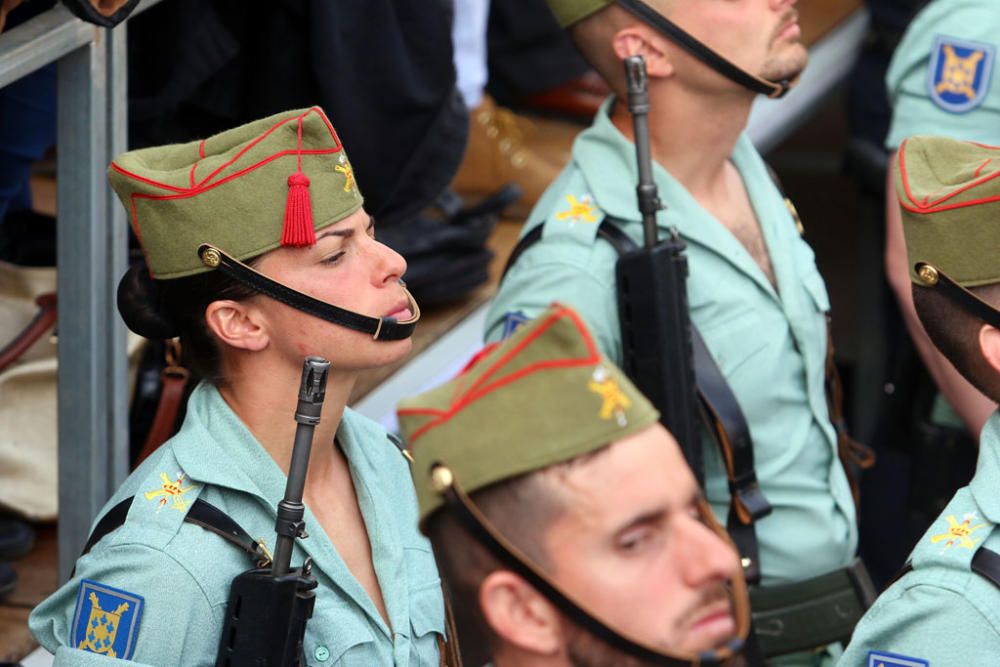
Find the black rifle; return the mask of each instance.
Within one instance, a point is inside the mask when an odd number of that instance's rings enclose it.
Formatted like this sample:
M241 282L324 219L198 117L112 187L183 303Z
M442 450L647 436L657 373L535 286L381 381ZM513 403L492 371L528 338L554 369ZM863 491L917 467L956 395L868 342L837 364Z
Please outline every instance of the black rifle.
M644 247L620 256L616 266L619 317L621 324L624 370L637 386L661 412L661 422L675 437L700 486L703 485L703 467L696 408L697 400L686 284L688 268L684 251L686 247L675 228L671 228L669 238L659 241L655 213L664 208L653 180L647 117L649 109L645 63L640 55L625 59L629 111L632 116L639 180L636 190L644 229Z
M317 582L311 571L311 559L307 557L301 568L289 569L295 538L305 538L303 492L315 426L319 423L330 363L324 359L312 356L305 359L295 419L298 422L284 498L278 504L276 524L277 538L275 552L270 568L265 565L245 572L233 579L215 667L305 667L303 643L307 623L313 612Z

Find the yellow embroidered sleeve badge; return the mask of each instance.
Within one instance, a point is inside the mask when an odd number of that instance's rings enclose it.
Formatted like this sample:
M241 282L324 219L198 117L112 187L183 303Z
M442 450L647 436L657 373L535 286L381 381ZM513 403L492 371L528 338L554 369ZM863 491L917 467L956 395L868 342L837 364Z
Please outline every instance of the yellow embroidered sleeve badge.
M344 192L350 192L354 184L354 178L353 169L343 153L341 154L339 160L339 164L333 169L345 176Z
M588 389L602 398L602 405L599 412L600 419L608 420L614 417L620 427L627 426L627 419L625 411L631 406L631 401L621 389L616 380L608 375L607 371L603 367L599 366L594 369L591 378L588 382Z
M571 208L556 213L556 219L562 221L569 220L570 224L574 224L578 222L584 222L593 223L597 221L597 217L596 213L598 209L592 202L592 197L588 194L584 194L578 199L572 195L567 195L565 199Z
M991 73L996 48L990 44L961 40L949 37L939 36L935 44L932 53L927 82L928 92L933 102L944 110L956 113L962 113L977 107L984 99L990 84Z
M141 596L85 579L81 581L72 623L71 644L73 648L124 660L130 660L134 651L139 621L142 615L144 600Z
M953 515L945 517L949 525L946 532L930 537L931 543L936 544L943 541L945 550L955 546L967 549L973 549L981 538L973 539L971 536L974 532L989 525L988 523L972 524L977 518L975 513L968 513L963 516L963 520L960 524Z
M183 512L187 510L190 503L183 498L183 495L198 485L194 484L186 487L182 487L185 477L184 473L178 472L175 480L171 481L167 474L161 472L160 477L163 483L161 487L144 493L146 500L152 500L158 497L160 498L156 511L158 514L168 502L172 500L172 508Z

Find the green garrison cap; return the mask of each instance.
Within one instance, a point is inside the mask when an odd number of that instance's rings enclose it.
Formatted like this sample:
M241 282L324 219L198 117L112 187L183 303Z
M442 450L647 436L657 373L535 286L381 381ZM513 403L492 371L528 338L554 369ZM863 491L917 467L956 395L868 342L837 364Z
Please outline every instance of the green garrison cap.
M213 244L238 260L250 258L283 245L303 246L315 243L315 232L357 211L364 201L354 181L351 165L335 130L322 110L315 107L273 115L200 141L131 151L118 156L109 168L109 178L127 212L144 251L153 277L161 279L178 278L209 270L201 261L197 250L203 243Z
M400 427L414 458L414 477L422 521L439 507L442 501L432 486L431 469L438 463L447 465L467 493L508 478L570 460L642 430L658 420L658 412L620 371L602 355L578 315L570 309L556 304L538 318L520 327L509 339L485 349L457 378L428 392L402 401L398 408Z
M939 137L917 136L906 140L898 151L897 192L901 206L912 282L925 285L934 280L933 276L919 277L913 267L919 263L926 263L949 276L954 282L966 287L975 287L1000 282L1000 148Z
M548 3L560 26L564 28L569 27L605 7L614 4L614 0L548 0Z

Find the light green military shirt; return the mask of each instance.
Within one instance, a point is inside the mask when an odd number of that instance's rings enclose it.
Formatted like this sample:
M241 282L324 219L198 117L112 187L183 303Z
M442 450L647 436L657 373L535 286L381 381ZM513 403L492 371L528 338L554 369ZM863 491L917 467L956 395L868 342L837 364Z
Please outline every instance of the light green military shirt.
M187 667L215 664L231 579L253 566L248 555L223 539L183 520L191 503L198 497L223 511L254 537L262 536L273 551L277 502L283 497L287 477L212 386L202 384L192 393L182 429L128 478L103 511L125 498L135 496L124 525L101 540L92 551L78 560L75 576L33 611L28 624L39 643L55 655L55 666L101 666L133 664ZM305 518L309 538L297 540L291 564L298 566L309 555L318 584L314 611L305 634L305 655L312 667L392 665L418 667L439 665L438 640L445 628L441 584L429 543L417 530L417 505L407 462L381 426L346 409L336 438L346 457L371 544L373 562L391 625L387 625L363 587L353 576L307 506ZM86 640L79 628L95 621L90 592L110 592L111 598L99 597L97 622L127 603L110 645L130 656L131 663L73 647ZM102 629L93 644L102 651L109 632ZM132 614L139 603L141 597L141 615L134 624Z
M1000 427L1000 413L993 413L981 433L977 470L969 486L960 489L914 548L909 560L913 569L889 587L878 599L859 624L839 666L857 667L883 664L887 667L948 667L960 665L972 667L991 667L1000 663L1000 587L970 569L973 556L981 546L1000 553Z
M1000 41L1000 14L996 0L935 0L922 10L909 26L892 59L886 79L893 115L886 147L895 151L906 137L919 134L931 134L995 145L1000 143L1000 74L996 62L996 51Z
M855 554L857 542L855 511L847 479L837 456L834 431L829 420L824 387L829 299L811 249L801 238L797 226L748 137L740 137L731 158L742 177L764 234L777 280L777 290L732 233L704 209L660 164L654 164L654 177L667 210L658 215L661 238L675 225L686 242L690 273L687 289L692 317L744 410L754 444L757 476L774 512L757 523L764 585L798 581L846 566ZM634 147L611 123L606 102L591 127L580 134L573 147L572 161L541 198L524 231L544 223L542 239L523 253L505 278L487 317L487 339L497 340L518 316L534 317L555 300L579 310L604 353L620 364L621 346L615 287L616 253L609 243L594 238L604 214L628 221L623 229L639 244L643 239L635 192L637 177ZM724 521L730 496L721 459L705 437L707 496L717 516Z

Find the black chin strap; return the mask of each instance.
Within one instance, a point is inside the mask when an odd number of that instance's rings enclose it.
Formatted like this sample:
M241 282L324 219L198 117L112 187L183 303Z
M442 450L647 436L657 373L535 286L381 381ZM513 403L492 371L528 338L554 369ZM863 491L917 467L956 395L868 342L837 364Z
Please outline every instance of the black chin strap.
M769 81L754 75L740 68L695 38L650 6L641 0L616 0L617 4L649 25L723 76L753 92L773 98L781 98L790 90L793 82L786 80L778 82Z
M265 276L227 254L215 246L204 244L199 249L199 255L205 265L224 273L233 279L258 292L298 310L335 324L370 335L376 340L383 341L401 340L411 336L420 317L419 307L409 291L404 288L412 315L410 319L402 322L390 317L377 318L363 315L329 304L292 289Z
M725 648L685 657L668 655L624 637L572 600L516 547L506 540L460 488L450 468L436 463L431 470L433 486L443 498L448 510L452 511L464 529L495 557L528 582L577 625L615 649L650 664L668 667L714 666L723 664L742 650L749 628L749 607L746 586L740 574L733 581L734 616L737 624L737 636ZM721 527L715 531L721 535Z
M964 309L969 313L996 328L1000 329L1000 312L957 283L941 270L928 263L918 262L914 268L917 275L924 286L939 290L950 300Z

